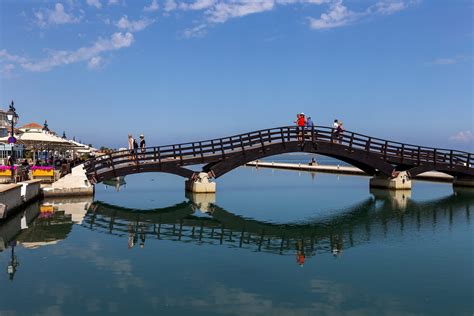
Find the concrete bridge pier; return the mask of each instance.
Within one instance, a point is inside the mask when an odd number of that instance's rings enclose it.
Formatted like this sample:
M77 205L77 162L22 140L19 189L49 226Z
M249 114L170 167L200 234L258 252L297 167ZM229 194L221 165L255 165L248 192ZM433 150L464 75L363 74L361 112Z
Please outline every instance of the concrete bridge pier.
M215 193L216 191L216 183L211 181L208 174L204 172L201 172L185 182L185 187L186 191L192 192L195 193Z
M375 176L370 179L370 188L376 188L394 190L411 190L412 184L410 177L406 171L402 171L394 174L393 177Z

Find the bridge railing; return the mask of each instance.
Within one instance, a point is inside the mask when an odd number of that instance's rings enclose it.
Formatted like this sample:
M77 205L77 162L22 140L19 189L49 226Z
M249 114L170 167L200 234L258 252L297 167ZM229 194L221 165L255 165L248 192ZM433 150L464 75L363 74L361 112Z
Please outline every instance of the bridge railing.
M342 146L347 150L361 150L379 155L382 159L396 163L422 164L427 163L448 165L452 167L459 167L472 168L474 157L471 153L460 151L419 146L386 140L348 131L339 134L331 127L316 126L312 128L300 128L296 126L281 127L261 130L222 138L155 147L149 147L132 154L129 150L120 151L98 157L86 162L85 166L88 173L94 172L99 173L105 169L108 170L120 167L120 165L134 163L138 165L150 163L160 163L172 160L183 162L190 159L202 160L206 157L221 156L238 151L243 151L260 147L265 147L274 143L309 142L327 142L338 146Z

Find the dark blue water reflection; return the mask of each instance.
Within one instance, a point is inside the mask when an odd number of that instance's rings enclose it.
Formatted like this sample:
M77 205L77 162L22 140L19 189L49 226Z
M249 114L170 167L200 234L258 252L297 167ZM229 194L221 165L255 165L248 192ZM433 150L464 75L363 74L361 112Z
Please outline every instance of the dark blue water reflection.
M85 313L105 314L226 315L335 315L346 314L369 315L473 315L473 226L471 217L474 198L472 191L454 191L450 185L416 182L411 193L369 191L368 178L292 172L279 170L240 168L218 180L218 194L205 196L185 195L183 180L170 175L150 174L126 177L126 184L117 191L115 187L98 185L94 202L88 199L46 200L32 205L0 226L0 282L1 286L0 315L81 315Z

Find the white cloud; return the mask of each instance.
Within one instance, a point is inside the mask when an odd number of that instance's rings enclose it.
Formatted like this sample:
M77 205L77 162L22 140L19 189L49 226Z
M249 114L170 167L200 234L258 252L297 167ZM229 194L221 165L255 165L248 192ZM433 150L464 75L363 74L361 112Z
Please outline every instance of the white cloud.
M433 61L432 63L436 65L450 65L468 61L472 58L471 57L462 55L457 55L457 56L446 58L439 58Z
M102 6L101 2L99 1L101 0L88 0L86 1L89 6L93 6L97 8L98 9L100 9Z
M87 67L90 69L99 69L102 65L102 57L100 56L94 56L96 57L92 57L88 62Z
M195 2L191 3L181 3L179 6L180 9L187 10L202 10L208 8L212 6L216 3L216 0L196 0Z
M342 4L342 0L338 0L331 4L330 9L327 13L322 13L319 19L310 18L310 27L313 29L326 29L331 28L338 27L349 24L357 18L357 14L349 10Z
M146 19L142 19L134 21L127 19L129 18L125 15L120 18L120 19L116 24L117 27L123 30L126 30L130 32L135 32L140 31L144 29L153 23L153 20Z
M468 130L464 131L461 131L458 133L450 137L450 140L456 142L465 143L474 142L474 135L472 131Z
M309 18L311 28L317 30L335 28L351 24L364 17L371 15L390 15L405 9L410 5L416 3L418 0L386 0L380 1L369 7L365 11L359 12L353 12L343 5L343 0L332 0L328 13L322 13L319 19Z
M99 39L91 46L83 47L73 51L52 51L49 56L39 61L33 61L23 57L16 57L20 66L27 71L36 72L43 72L48 71L56 67L84 61L89 61L89 65L98 65L102 62L102 58L98 56L102 53L128 47L132 44L134 39L133 34L129 32L125 33L118 32L111 35L111 37L107 39Z
M118 0L108 0L108 5L116 5L120 2Z
M216 4L213 8L207 11L208 16L208 21L214 23L221 23L226 22L229 18L242 17L251 14L260 13L266 11L273 10L275 3L273 0L244 0L244 1L228 3L220 2Z
M10 63L11 64L6 64L1 66L0 70L0 74L2 74L6 77L11 77L12 73L12 71L15 69L15 65Z
M34 12L35 22L39 27L44 28L51 25L69 24L78 23L82 17L76 17L71 14L66 12L62 3L56 3L54 9L42 9L38 11Z
M164 6L164 11L168 12L172 11L176 9L178 5L177 4L174 0L166 0Z
M389 15L405 9L406 9L407 5L402 1L381 1L377 3L372 7L368 10L373 11L377 13Z
M159 4L158 6L157 0L152 0L152 1L149 6L145 6L143 10L146 12L154 12L158 10L159 8Z
M7 52L6 49L2 49L4 50L0 50L0 61L3 62L23 63L27 62L28 59L24 57L15 55L12 55Z

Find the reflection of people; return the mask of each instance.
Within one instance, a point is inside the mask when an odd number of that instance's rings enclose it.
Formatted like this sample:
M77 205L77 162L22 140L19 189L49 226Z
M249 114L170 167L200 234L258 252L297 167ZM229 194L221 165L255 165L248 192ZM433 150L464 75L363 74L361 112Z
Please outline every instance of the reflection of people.
M128 234L129 232L128 241L128 249L129 249L133 248L136 242L136 235L135 230L134 230L132 225L130 224L128 224Z
M330 241L332 252L332 253L334 256L335 257L339 256L342 252L343 251L343 247L342 236L338 235L331 235L330 237Z
M143 225L141 225L140 230L140 248L144 248L145 240L145 233Z
M305 260L305 256L303 243L301 240L297 240L299 241L296 244L297 253L296 254L296 258L297 264L301 267L305 266L304 265Z

